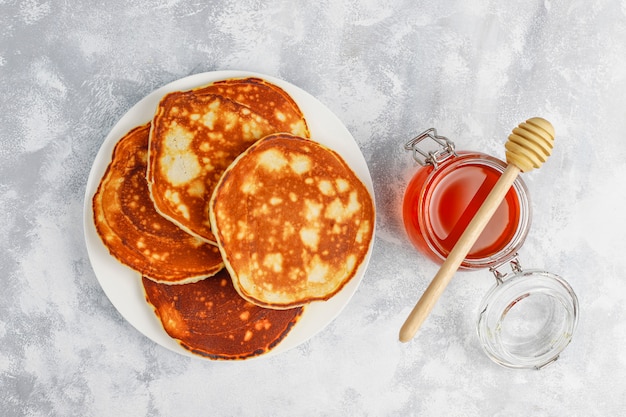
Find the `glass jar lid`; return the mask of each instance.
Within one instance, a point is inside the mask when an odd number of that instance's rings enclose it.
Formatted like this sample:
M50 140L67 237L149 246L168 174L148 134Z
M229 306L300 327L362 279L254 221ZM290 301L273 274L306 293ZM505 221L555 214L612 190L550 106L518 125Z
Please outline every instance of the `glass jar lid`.
M486 295L480 305L477 330L483 349L490 358L501 365L513 368L531 368L540 369L555 361L563 350L570 342L577 324L579 307L577 298L571 286L560 277L548 272L536 270L523 271L515 266L513 272L505 275L496 273L498 282Z

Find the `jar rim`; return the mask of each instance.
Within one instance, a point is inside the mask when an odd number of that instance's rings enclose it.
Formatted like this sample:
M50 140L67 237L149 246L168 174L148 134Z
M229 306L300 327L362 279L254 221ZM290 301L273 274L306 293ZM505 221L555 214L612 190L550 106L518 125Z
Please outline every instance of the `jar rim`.
M448 251L444 248L436 237L429 216L430 196L433 190L446 175L459 168L470 165L477 166L484 166L495 170L502 174L506 168L506 163L501 160L486 154L478 152L466 152L460 151L457 156L448 160L437 168L432 170L428 176L421 191L418 220L426 243L433 254L443 262L448 257ZM489 256L472 258L466 257L460 266L461 269L480 269L489 268L507 262L513 258L524 243L531 225L531 205L528 190L522 178L518 176L512 185L519 204L519 217L515 232L510 241L495 253Z

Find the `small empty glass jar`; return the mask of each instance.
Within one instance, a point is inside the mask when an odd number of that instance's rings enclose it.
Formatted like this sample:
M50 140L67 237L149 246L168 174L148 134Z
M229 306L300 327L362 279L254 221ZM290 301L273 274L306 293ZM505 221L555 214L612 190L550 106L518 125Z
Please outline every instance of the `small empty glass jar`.
M472 270L489 268L496 276L496 283L485 296L480 306L477 328L482 347L490 358L501 365L514 368L541 368L557 359L560 353L569 343L577 323L578 301L573 289L561 278L548 272L535 270L522 271L517 254L527 236L531 222L531 209L527 188L519 175L513 185L461 265L461 269ZM507 166L506 162L482 153L457 151L452 141L437 134L435 129L429 129L405 144L405 149L411 151L414 158L421 166L408 184L403 201L403 220L408 237L418 250L441 265ZM511 272L503 273L498 269L507 264L511 264Z

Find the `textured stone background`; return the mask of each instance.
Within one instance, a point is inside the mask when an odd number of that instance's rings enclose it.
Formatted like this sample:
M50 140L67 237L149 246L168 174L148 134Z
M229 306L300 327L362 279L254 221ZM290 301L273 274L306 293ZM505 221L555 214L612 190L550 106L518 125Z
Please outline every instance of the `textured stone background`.
M626 407L626 285L625 281L626 179L626 2L601 0L489 1L328 0L314 1L76 1L0 1L0 416L176 416L219 415L284 416L317 415L552 416L556 415L619 416ZM370 266L357 293L339 317L310 341L279 356L244 363L218 363L185 358L154 344L128 324L105 297L90 266L83 238L82 213L85 186L92 162L108 131L132 105L159 86L190 74L221 69L244 69L284 78L311 93L336 113L358 142L372 172L378 204L377 238ZM479 150L503 158L503 144L512 127L536 114L548 118L556 127L558 140L553 156L541 170L524 175L533 200L533 227L521 254L524 266L548 269L566 278L578 293L582 307L577 334L558 362L541 371L513 371L496 366L483 355L474 332L475 309L493 280L487 270L457 275L415 341L401 346L396 334L409 310L436 271L436 266L414 251L404 235L399 211L403 190L416 168L401 144L416 133L433 125L464 149Z

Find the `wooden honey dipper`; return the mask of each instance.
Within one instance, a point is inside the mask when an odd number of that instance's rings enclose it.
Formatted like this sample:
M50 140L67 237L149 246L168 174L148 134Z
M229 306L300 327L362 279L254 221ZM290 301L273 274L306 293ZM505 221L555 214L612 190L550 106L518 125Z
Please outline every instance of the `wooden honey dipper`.
M542 165L550 155L554 144L554 129L550 122L542 118L532 118L513 129L505 146L506 152L507 167L453 248L435 276L405 321L400 331L399 337L401 342L407 342L412 339L435 305L453 276L475 243L513 184L520 172L527 172Z

